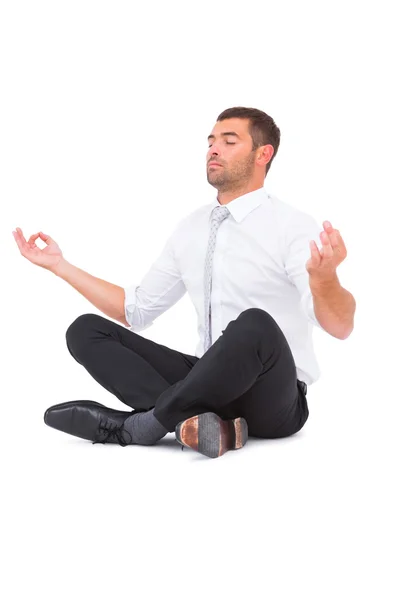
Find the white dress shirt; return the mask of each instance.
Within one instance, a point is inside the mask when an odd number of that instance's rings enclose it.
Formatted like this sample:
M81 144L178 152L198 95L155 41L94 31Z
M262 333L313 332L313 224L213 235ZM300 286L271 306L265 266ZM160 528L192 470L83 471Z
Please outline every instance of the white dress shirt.
M226 204L230 214L218 227L213 263L211 302L212 321L211 326L212 344L216 341L229 322L237 318L242 311L252 307L264 309L274 318L285 335L293 355L299 379L310 385L320 377L320 370L315 356L312 337L313 325L322 328L315 316L306 263L311 255L309 240L314 240L320 250L322 246L319 235L322 230L313 217L270 194L263 187L234 199ZM213 202L201 206L179 221L166 243L160 255L139 283L125 288L125 317L132 331L137 332L148 328L156 318L172 306L188 292L197 314L198 341L195 354L199 359L204 353L204 266L209 234L212 209L220 203L216 197Z

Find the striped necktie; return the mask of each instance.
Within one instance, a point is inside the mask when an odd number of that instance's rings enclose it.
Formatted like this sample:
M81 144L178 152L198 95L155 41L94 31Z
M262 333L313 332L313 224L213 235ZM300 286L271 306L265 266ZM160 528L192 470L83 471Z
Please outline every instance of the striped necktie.
M224 219L228 217L230 213L227 207L220 205L213 209L211 217L211 225L205 262L204 283L204 297L205 319L204 350L205 353L212 344L211 341L211 285L213 261L213 257L216 241L217 230Z

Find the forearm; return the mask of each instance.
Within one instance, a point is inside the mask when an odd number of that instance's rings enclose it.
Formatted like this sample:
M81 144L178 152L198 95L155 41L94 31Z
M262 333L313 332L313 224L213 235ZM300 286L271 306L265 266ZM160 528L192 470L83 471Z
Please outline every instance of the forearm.
M129 326L125 319L124 301L125 293L123 288L96 277L71 264L63 258L56 268L52 269L53 273L68 283L88 300L92 304L107 316L120 322L125 326Z
M340 285L337 275L330 281L321 282L310 277L309 281L313 299L315 316L323 328L333 336L339 339L346 339L351 333L354 327L354 317L356 305L355 299L351 293Z

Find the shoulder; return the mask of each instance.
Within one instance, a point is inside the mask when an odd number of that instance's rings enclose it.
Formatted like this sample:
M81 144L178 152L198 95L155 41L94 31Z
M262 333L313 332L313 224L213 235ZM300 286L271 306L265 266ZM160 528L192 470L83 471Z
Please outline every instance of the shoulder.
M302 232L306 233L310 231L313 232L316 228L319 232L321 228L320 228L315 217L306 211L287 202L282 200L273 194L268 194L270 204L283 233L287 237L295 236Z
M304 210L289 203L279 198L276 195L268 193L268 199L271 206L277 216L282 222L286 224L290 222L294 223L299 222L310 220L315 220L313 216L308 213Z
M174 229L174 233L178 234L182 232L187 232L191 226L196 226L201 218L209 214L211 209L211 203L208 203L196 208L188 214L180 218L176 224Z
M280 199L273 194L269 194L269 200L274 216L274 220L279 236L281 248L284 255L290 250L296 253L305 249L308 252L310 240L314 240L319 248L321 247L320 234L323 228L318 223L315 217L306 211L287 202Z

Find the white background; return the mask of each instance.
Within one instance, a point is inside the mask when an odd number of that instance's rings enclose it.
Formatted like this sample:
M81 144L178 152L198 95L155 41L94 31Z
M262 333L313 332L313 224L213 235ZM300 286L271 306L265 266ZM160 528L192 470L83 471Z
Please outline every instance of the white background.
M398 26L394 16L395 2L265 2L140 3L115 1L23 2L2 2L0 15L1 303L2 358L1 362L2 544L6 557L0 582L7 600L29 597L54 598L232 598L311 599L398 598L398 480L399 432L398 343L398 165L399 159ZM140 281L180 218L216 196L206 177L207 137L223 109L238 105L259 108L272 116L281 130L281 145L265 182L265 189L322 221L328 218L345 239L349 257L338 267L339 280L357 299L355 331L343 342L315 329L314 342L323 376L308 391L310 418L299 435L279 440L250 440L242 451L228 453L216 461L180 447L171 433L154 447L94 445L44 426L43 413L48 406L68 400L91 399L116 408L125 407L99 384L67 352L65 329L80 314L99 311L68 284L22 257L11 233L18 225L27 238L40 229L57 240L67 260L92 274L122 286ZM193 355L197 341L195 313L187 295L140 335Z

